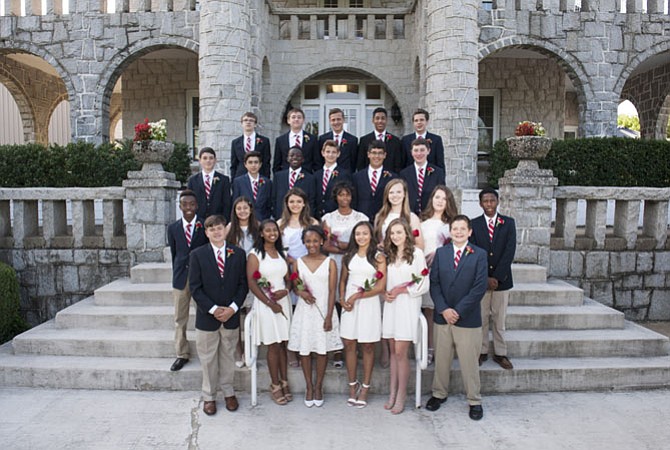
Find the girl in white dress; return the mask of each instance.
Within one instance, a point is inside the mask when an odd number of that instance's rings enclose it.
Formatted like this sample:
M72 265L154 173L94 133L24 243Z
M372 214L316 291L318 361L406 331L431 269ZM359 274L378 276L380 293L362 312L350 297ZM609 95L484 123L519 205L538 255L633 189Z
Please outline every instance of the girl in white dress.
M450 236L450 222L458 213L456 203L453 195L450 189L444 185L439 185L434 188L427 205L422 214L421 233L424 238L424 252L428 268L430 268L437 249L443 245ZM433 339L433 314L434 304L429 292L422 296L422 310L428 324L428 364L432 364L434 356Z
M367 221L361 221L354 227L348 251L343 259L342 270L339 287L340 301L343 310L341 320L340 334L344 343L349 389L348 405L362 408L366 406L374 362L374 346L381 338L381 315L380 294L386 290L386 258L377 249L377 244L371 224ZM363 384L357 380L357 346L360 342L363 353Z
M322 249L325 238L323 230L317 226L310 226L303 232L302 239L309 253L296 261L292 271L293 290L299 297L292 321L288 349L300 353L302 368L306 383L306 389L304 402L307 407L324 405L323 384L327 363L327 351L342 350L343 346L339 334L339 321L337 315L333 315L337 280L337 269L334 261L323 254ZM316 354L316 384L313 383L312 366L312 354Z
M246 197L242 196L237 198L233 204L230 223L226 227L226 242L244 249L248 256L259 233L259 225L255 216L252 202ZM235 365L240 368L244 366L243 350L242 327L238 327L239 334ZM253 301L253 293L249 292L241 309L240 314L240 321L244 324L244 318Z
M261 222L260 233L247 260L247 276L249 288L254 295L253 308L255 312L255 326L257 338L256 345L267 345L267 362L271 379L270 387L272 398L277 404L284 405L293 398L288 385L287 375L286 343L289 338L291 307L286 286L289 279L289 272L278 227L275 221L269 219ZM269 288L260 285L270 283Z
M404 410L410 369L408 354L410 345L417 342L418 326L422 295L429 291L428 271L423 252L415 247L408 224L403 219L395 219L389 225L384 244L385 251L388 258L387 272L388 276L382 328L382 336L390 341L390 388L389 399L384 408L398 415Z
M410 227L415 240L415 245L422 249L424 244L420 229L420 219L410 210L409 203L408 190L406 182L402 179L397 178L390 181L385 187L382 206L375 218L375 235L379 243L380 250L383 250L383 243L388 226L392 220L400 218L406 221ZM390 352L388 342L382 338L380 364L383 368L387 368L390 363Z
M348 247L352 230L355 224L361 221L370 220L366 215L351 208L351 204L353 196L353 186L348 182L345 181L336 183L333 189L333 196L338 206L338 210L325 214L322 218L322 225L327 235L323 248L337 264L338 280L341 272L341 264L342 258ZM333 356L333 365L338 368L342 368L342 352L338 351ZM341 315L341 308L339 304L339 299L336 295L336 306L338 315Z
M292 264L299 258L307 254L307 250L302 241L302 234L305 229L311 225L318 225L318 221L311 216L308 196L301 188L293 188L288 191L283 199L284 205L282 216L277 222L281 233L285 252L287 254L289 263ZM299 367L298 355L294 352L289 352L288 357L290 367ZM295 294L291 293L290 298L291 304L295 307L298 298Z

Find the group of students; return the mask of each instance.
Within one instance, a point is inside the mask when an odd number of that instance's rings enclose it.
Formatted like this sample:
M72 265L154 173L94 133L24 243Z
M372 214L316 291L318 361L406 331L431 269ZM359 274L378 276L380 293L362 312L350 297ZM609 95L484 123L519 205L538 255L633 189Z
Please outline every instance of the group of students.
M385 408L396 414L404 410L409 374L409 347L417 340L418 320L422 307L429 321L429 359L435 358L435 380L427 409L435 411L446 398L453 350L459 355L472 419L482 418L478 367L488 356L488 316L493 313L494 360L504 368L511 368L504 346L504 320L507 298L490 294L507 291L512 286L511 265L516 244L513 219L497 214L498 193L490 188L479 193L484 215L470 223L468 216L459 215L452 193L444 184L444 170L427 162L432 144L423 138L412 140L411 153L414 164L404 169L406 176L397 177L383 166L387 147L382 139L369 140L367 168L349 176L338 165L345 139L337 135L324 141L320 154L324 159L323 174L336 164L320 186L312 180L311 186L329 199L317 204L298 183L308 177L297 162L305 161L300 148L290 148L286 155L287 165L300 167L299 173L277 171L287 180L287 190L269 215L262 216L257 205L261 188L270 182L259 174L265 159L251 148L244 156L246 172L233 181L234 202L227 218L223 202L227 177L213 170L215 153L203 148L200 159L203 171L189 179L189 189L180 193L181 218L167 229L172 254L177 358L170 370L180 370L190 359L186 337L189 298L196 301L196 346L203 369L203 410L207 415L216 413L215 395L220 384L228 411L238 408L232 385L235 365L242 366L239 338L240 311L251 307L255 313L256 345L266 345L272 399L282 406L294 398L288 383L288 353L297 352L305 378L305 407L324 405L323 385L328 353L343 350L349 382L348 405L359 408L367 406L376 344L382 340L382 366L390 365L391 389ZM363 371L360 383L357 368L359 345L362 352ZM247 181L252 193L236 191L235 186ZM378 207L362 194L365 189L371 190ZM488 306L480 310L480 302L488 297ZM318 207L332 201L333 208ZM223 192L215 202L216 188ZM356 177L365 179L361 189ZM277 182L269 191L275 193Z

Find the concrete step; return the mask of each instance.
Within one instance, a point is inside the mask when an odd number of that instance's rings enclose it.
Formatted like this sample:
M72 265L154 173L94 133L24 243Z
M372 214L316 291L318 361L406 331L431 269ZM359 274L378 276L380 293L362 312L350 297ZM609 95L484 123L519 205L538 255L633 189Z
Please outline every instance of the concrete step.
M582 289L573 286L565 282L557 280L550 280L545 283L515 283L515 285L510 291L509 305L516 306L577 306L582 305L584 297Z
M193 359L179 372L168 371L174 358L113 358L95 357L3 354L0 360L0 386L81 389L152 390L184 390L199 391L201 387L201 369L198 359ZM483 394L507 393L655 388L666 387L670 381L670 356L645 358L632 357L618 358L572 358L512 359L514 370L504 370L490 360L481 365L480 374ZM347 392L346 370L333 368L329 363L324 382L325 394L343 394ZM389 387L389 371L376 365L372 377L372 394L387 394ZM258 366L259 403L265 404L271 401L266 393L270 383L267 368L262 361ZM250 392L251 370L242 367L235 372L235 389L239 392ZM289 368L289 383L295 393L304 393L304 379L300 368ZM458 360L454 360L450 385L450 393L464 393ZM434 365L422 372L422 394L430 394ZM410 394L414 392L414 363L412 360L409 389Z
M597 329L620 329L624 327L624 314L620 312L587 298L582 306L509 306L507 312L506 326L508 330L531 330L570 329L574 330Z
M547 281L546 268L542 266L533 264L512 264L512 273L514 284L527 283L543 283Z
M142 263L131 268L130 275L131 281L134 283L172 283L172 268L171 263Z
M132 283L129 278L123 278L108 284L94 291L95 303L102 306L165 306L173 304L171 283L167 282L163 283Z

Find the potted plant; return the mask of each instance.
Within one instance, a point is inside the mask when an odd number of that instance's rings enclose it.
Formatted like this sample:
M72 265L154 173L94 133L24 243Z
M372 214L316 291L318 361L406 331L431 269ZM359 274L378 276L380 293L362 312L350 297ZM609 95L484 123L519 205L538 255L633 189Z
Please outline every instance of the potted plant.
M162 119L157 122L150 122L145 117L145 121L138 123L135 127L135 135L132 150L137 160L143 163L142 171L153 170L163 170L162 164L168 161L174 149L174 145L170 142L166 142L166 120Z

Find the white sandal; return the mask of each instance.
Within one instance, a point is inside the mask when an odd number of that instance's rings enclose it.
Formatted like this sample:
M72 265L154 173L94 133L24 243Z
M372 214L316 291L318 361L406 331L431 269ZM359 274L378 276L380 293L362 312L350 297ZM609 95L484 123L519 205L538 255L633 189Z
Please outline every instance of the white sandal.
M356 399L356 403L355 406L360 409L365 408L367 405L367 400L360 400ZM372 386L362 383L359 392L363 389L370 390L368 389Z
M357 397L360 391L361 387L361 386L358 380L354 380L356 381L350 382L347 384L351 387L355 386L355 397L351 397L347 399L347 406L357 406Z

